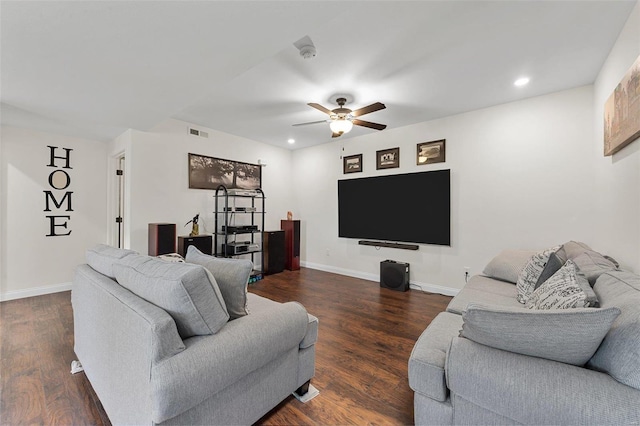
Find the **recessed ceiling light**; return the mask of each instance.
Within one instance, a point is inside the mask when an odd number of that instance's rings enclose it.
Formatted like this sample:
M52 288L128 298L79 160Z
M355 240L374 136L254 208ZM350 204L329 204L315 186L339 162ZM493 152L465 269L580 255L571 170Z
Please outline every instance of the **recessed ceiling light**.
M287 143L288 142L290 144L294 144L295 142L295 140L293 139L288 139Z
M519 87L524 86L528 84L530 80L528 77L521 77L514 82L514 85Z

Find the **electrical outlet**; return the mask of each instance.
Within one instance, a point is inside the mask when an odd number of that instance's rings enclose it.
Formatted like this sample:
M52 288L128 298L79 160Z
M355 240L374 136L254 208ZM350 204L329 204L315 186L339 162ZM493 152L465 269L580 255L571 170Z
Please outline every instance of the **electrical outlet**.
M330 249L327 248L326 251L325 255L328 257L330 256Z

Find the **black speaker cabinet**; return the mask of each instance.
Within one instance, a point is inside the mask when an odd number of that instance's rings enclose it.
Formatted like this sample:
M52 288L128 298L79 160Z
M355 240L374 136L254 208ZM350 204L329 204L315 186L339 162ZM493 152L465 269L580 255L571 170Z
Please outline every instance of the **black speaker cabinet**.
M281 229L285 231L285 268L289 270L300 270L300 220L281 220Z
M406 291L409 289L410 279L410 268L408 263L398 262L391 260L385 260L380 263L380 284L381 288L386 288L398 291Z
M264 231L263 236L264 264L264 274L275 274L283 271L285 267L285 231L280 230L278 231Z
M151 256L156 256L169 253L176 253L176 224L168 223L148 223L148 254Z
M189 246L194 246L204 254L212 255L212 235L199 235L197 236L178 236L178 252L181 256L186 257L186 253Z

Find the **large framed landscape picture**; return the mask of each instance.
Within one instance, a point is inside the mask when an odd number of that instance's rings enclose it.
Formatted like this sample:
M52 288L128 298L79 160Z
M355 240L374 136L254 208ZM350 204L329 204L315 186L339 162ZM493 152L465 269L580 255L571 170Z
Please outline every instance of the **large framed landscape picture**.
M606 102L604 109L604 155L609 156L617 152L627 145L640 137L640 55L622 79Z
M253 164L229 160L189 153L188 157L189 167L189 188L198 189L206 189L215 190L219 185L223 185L229 189L239 188L242 189L256 189L261 188L261 166Z

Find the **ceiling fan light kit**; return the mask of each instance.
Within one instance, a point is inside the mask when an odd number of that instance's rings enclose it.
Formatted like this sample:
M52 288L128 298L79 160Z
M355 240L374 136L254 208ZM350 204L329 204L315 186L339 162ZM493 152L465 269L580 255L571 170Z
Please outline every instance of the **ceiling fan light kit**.
M353 125L352 121L346 118L339 118L334 120L330 122L330 127L333 133L337 133L342 134L347 133L352 130Z
M332 137L338 137L350 131L354 125L370 128L377 130L384 130L387 125L356 119L354 118L380 110L385 109L385 105L379 102L372 104L354 111L344 107L347 101L346 97L339 97L335 100L339 107L331 110L317 103L308 103L308 105L328 115L330 119L329 121L332 132ZM326 122L324 121L311 122L294 124L293 126L298 126Z

